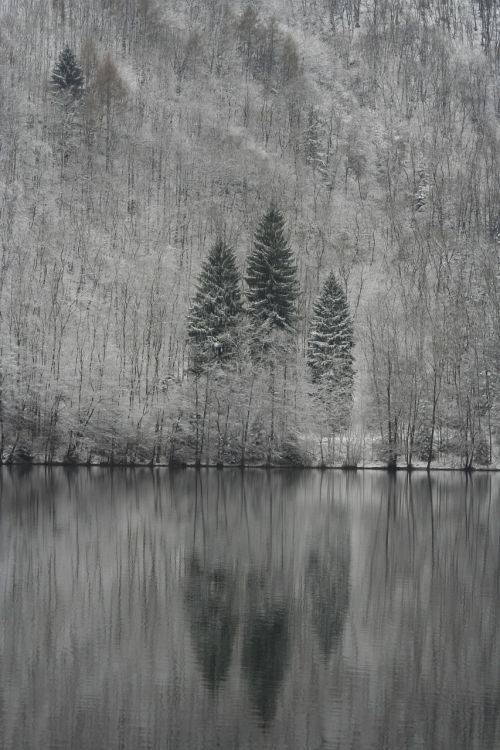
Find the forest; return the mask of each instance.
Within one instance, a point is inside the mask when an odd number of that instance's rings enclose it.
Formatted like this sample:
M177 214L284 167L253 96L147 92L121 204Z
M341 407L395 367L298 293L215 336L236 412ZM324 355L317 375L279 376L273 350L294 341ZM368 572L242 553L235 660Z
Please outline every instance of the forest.
M0 461L53 463L443 467L499 467L500 373L500 14L496 0L137 0L0 0Z

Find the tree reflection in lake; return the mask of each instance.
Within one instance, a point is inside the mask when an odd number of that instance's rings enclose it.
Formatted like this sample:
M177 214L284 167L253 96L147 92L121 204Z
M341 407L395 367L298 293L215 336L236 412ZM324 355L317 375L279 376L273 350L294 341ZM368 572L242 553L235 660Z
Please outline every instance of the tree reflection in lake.
M268 602L253 606L255 603L251 601L251 607L248 614L244 637L242 664L250 687L251 695L257 711L260 724L263 728L267 728L274 718L278 696L284 676L287 663L289 639L288 630L288 615L285 608Z
M0 748L28 748L210 750L216 748L314 750L318 748L484 750L500 746L500 605L498 601L500 512L500 476L448 474L387 477L381 473L214 471L11 469L0 470Z
M203 569L195 556L189 562L186 577L186 593L185 598L190 624L191 635L197 657L204 679L211 690L217 690L226 677L230 666L234 639L236 632L238 617L235 607L236 601L236 592L235 577L222 566Z
M312 609L313 621L323 656L328 657L332 650L337 649L341 641L349 603L349 555L335 549L322 558L316 551L310 553L306 575L312 600Z

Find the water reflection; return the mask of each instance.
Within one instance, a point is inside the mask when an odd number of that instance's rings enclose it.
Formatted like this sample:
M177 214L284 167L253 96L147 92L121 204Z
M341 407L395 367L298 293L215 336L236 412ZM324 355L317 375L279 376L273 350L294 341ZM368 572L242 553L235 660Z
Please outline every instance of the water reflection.
M253 701L257 710L259 723L263 728L267 728L274 718L279 693L284 676L287 663L289 639L288 632L288 614L286 608L267 601L250 609L245 630L242 660L242 665L248 681Z
M498 589L500 570L500 478L495 475L401 475L300 472L175 472L143 470L24 469L0 471L0 748L134 749L283 748L306 750L343 747L400 749L419 748L470 750L500 747L500 633Z
M316 550L310 553L306 574L312 603L312 610L313 622L323 656L328 657L331 652L339 647L342 638L349 602L349 554L340 552L334 548L334 552L322 557Z
M191 637L203 678L210 689L216 691L224 680L230 667L234 640L238 621L236 606L236 577L222 566L203 568L195 556L189 563L186 578L186 594L185 598L190 626Z

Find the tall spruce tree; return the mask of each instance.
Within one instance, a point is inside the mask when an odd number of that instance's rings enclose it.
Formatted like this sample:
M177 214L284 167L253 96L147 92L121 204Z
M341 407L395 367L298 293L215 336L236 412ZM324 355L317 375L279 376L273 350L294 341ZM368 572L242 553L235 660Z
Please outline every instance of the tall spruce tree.
M199 277L195 297L189 313L188 326L188 333L194 352L194 358L196 365L218 358L226 358L233 352L235 344L235 329L243 309L240 288L240 275L237 268L234 252L224 241L220 240L215 243L203 265Z
M54 89L58 91L69 92L76 98L80 96L83 91L84 83L84 76L81 68L78 64L75 55L67 45L60 54L59 59L54 68L51 79Z
M314 306L308 345L307 362L311 371L313 382L319 385L328 393L334 393L348 404L352 398L353 376L353 327L347 298L332 272L327 278L320 295Z
M287 243L284 232L284 218L275 205L272 205L262 219L254 236L254 247L248 259L246 280L248 287L247 295L249 314L257 322L266 323L275 328L286 329L293 325L295 314L295 304L298 291L297 270L293 255Z

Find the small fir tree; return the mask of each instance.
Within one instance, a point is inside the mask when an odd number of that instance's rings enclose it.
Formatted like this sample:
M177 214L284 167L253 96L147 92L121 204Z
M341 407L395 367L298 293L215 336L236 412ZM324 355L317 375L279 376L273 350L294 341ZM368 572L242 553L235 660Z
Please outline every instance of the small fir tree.
M194 352L195 362L199 364L215 358L225 358L234 351L236 327L242 312L242 304L240 288L240 278L233 250L221 240L215 243L202 267L199 277L196 294L190 310L188 324L188 333Z
M57 91L70 92L75 98L81 95L84 85L84 76L81 68L78 64L75 55L67 45L60 54L59 59L54 68L52 75L52 85Z
M317 107L311 107L308 114L308 124L305 136L305 142L304 146L306 161L314 170L326 175L326 159L322 144L324 136L324 127Z
M308 345L307 362L312 375L312 380L328 393L335 393L347 403L351 402L353 382L353 327L348 302L345 294L332 272L326 280L321 293L314 306Z
M260 223L254 237L254 248L249 257L246 280L248 287L247 296L250 316L260 324L268 324L271 328L286 329L292 327L295 316L295 304L298 292L297 270L293 255L287 243L284 232L284 218L273 203Z

